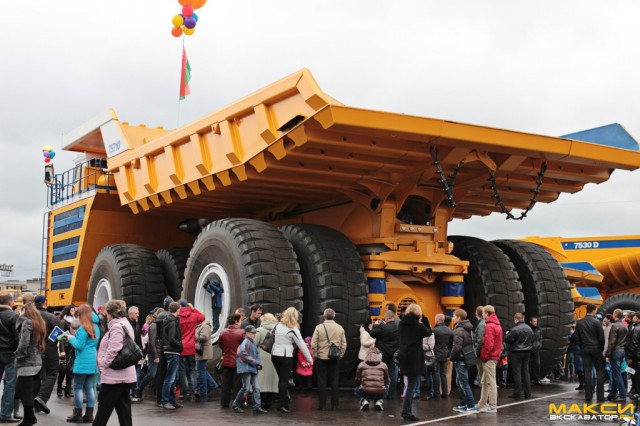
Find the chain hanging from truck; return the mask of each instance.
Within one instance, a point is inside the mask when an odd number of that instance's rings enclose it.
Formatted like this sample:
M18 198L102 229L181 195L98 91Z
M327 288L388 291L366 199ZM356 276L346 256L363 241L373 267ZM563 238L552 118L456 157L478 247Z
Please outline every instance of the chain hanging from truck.
M430 148L430 153L433 160L432 164L437 168L435 173L439 175L443 191L447 199L447 205L454 209L457 205L453 196L453 191L458 173L464 164L463 160L453 167L453 172L448 179L439 160L438 148L433 144Z
M489 172L491 184L491 188L493 191L492 197L496 199L496 205L500 206L501 213L506 214L506 219L521 220L527 216L528 212L532 210L537 201L541 186L543 182L543 178L547 169L547 163L543 161L537 174L536 185L535 189L529 190L534 194L530 199L530 203L526 209L521 213L519 217L515 217L510 211L508 211L498 191L495 171L491 170Z

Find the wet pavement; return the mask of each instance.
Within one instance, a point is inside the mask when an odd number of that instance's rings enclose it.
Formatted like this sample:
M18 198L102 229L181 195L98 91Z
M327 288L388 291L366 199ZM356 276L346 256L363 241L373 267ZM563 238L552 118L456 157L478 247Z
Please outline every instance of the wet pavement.
M532 399L526 400L515 400L507 398L512 389L499 389L498 413L457 413L451 410L458 401L455 389L450 398L425 401L414 401L413 411L422 421L413 423L405 421L400 417L402 400L385 401L384 412L369 411L361 412L353 393L346 389L341 392L339 411L316 411L317 399L314 393L293 392L292 412L288 414L282 414L271 409L268 414L258 416L248 409L242 415L229 409L222 409L218 401L204 402L186 402L184 410L168 411L157 407L153 396L149 393L145 401L133 405L133 424L142 426L254 424L258 422L262 425L307 424L360 425L365 422L371 425L390 424L500 425L535 425L558 424L578 425L583 424L621 424L610 416L604 420L587 420L575 410L583 409L584 393L575 391L576 383L552 383L533 387ZM38 424L48 426L67 425L66 420L72 409L72 398L56 398L55 393L48 404L52 414L37 414ZM573 412L557 420L550 419L549 403L557 405L566 404L567 409L573 408ZM117 417L114 411L108 425L118 425ZM476 402L480 394L480 389L473 389ZM600 407L594 406L591 412L600 414ZM604 407L611 412L613 407Z

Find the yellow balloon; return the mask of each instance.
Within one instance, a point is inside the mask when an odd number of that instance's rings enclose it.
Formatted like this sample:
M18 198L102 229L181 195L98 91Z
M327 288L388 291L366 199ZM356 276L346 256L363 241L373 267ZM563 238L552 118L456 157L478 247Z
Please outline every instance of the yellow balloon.
M178 14L179 15L175 15L172 19L172 22L174 26L179 27L183 25L184 24L184 20L183 16Z
M188 28L184 27L183 31L185 35L191 36L189 35L191 35L195 32L195 28Z
M43 146L43 151L47 151L49 152L53 151L53 147L50 145L47 145Z

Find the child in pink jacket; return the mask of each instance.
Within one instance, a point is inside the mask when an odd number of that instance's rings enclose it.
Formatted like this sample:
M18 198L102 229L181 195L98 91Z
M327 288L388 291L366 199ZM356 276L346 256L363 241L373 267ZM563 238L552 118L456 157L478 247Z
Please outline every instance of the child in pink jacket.
M304 390L312 390L312 385L313 365L308 362L302 352L298 351L297 357L297 361L296 372L299 377L299 386ZM312 338L308 336L304 340L307 347L312 358L313 354L311 347L311 342Z

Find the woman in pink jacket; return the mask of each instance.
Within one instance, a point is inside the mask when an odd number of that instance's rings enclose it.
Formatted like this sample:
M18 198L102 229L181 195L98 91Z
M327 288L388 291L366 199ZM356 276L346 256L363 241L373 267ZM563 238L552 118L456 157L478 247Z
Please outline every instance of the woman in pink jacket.
M131 387L136 381L136 371L133 365L124 369L114 370L109 367L123 347L125 336L126 331L133 340L134 336L134 331L126 317L126 303L121 300L110 300L102 307L106 309L108 324L108 331L101 341L98 353L98 367L100 371L101 386L98 398L98 407L93 426L106 426L115 407L120 426L132 426L132 421L130 391Z

